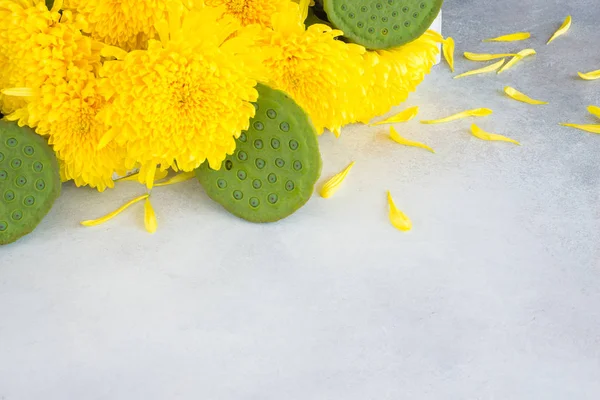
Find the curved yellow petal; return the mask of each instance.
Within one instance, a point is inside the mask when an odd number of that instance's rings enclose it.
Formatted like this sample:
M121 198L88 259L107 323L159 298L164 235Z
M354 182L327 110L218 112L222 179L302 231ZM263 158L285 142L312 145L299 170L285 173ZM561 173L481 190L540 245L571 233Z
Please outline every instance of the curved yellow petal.
M600 118L600 107L595 106L591 105L586 109L593 115L599 118Z
M561 26L552 36L548 41L547 44L549 44L557 38L567 33L571 26L572 22L572 18L569 14Z
M586 73L578 72L579 77L585 80L595 80L600 79L600 70L595 70L597 71L593 71Z
M503 59L495 63L482 68L477 69L466 72L461 74L454 77L454 79L462 78L463 77L475 75L488 73L495 72L504 64L505 60L504 57Z
M144 214L144 222L147 232L151 233L155 233L157 229L157 220L155 212L151 204L149 197L147 197L145 202L144 209L145 213Z
M120 178L116 180L116 182L129 181L139 182L139 172L137 172L124 177ZM168 170L164 170L164 171L157 168L155 174L155 182L163 179L167 176L169 172ZM157 184L157 186L161 186L159 185Z
M465 118L472 117L483 117L491 115L494 112L490 109L484 108L479 108L477 109L467 110L447 117L435 120L422 120L420 124L436 124L449 122Z
M324 184L320 192L321 197L326 198L330 198L339 188L349 173L353 166L354 166L355 162L354 161L348 165L344 170L334 176Z
M520 146L520 143L513 139L500 135L492 133L487 132L478 127L476 124L472 124L471 129L472 135L482 140L491 141L502 141L512 143Z
M429 151L433 153L435 153L435 151L429 146L425 144L407 139L403 137L397 132L393 126L391 127L390 128L390 138L397 143L403 145L413 147L421 148Z
M33 89L29 88L25 88L21 87L23 88L12 88L2 89L1 93L8 96L27 97L31 97L35 94L34 93Z
M373 126L387 124L406 122L411 120L417 116L419 111L419 106L414 106L416 107L411 107L396 114L384 120L370 124Z
M533 49L524 49L518 53L501 68L499 69L497 73L499 74L511 68L517 63L526 57L531 56L537 54L535 50Z
M562 126L569 127L581 130L592 133L599 134L600 134L600 124L579 124L561 123L560 125Z
M91 220L81 221L81 225L88 227L95 226L102 224L112 219L121 213L134 204L146 199L150 196L146 194L133 199L116 210L104 216L97 219Z
M464 57L472 61L489 61L507 57L512 57L516 56L516 53L512 54L513 53L492 54L476 53L468 52L464 52Z
M195 172L183 172L176 175L164 182L154 184L155 187L159 187L173 185L175 184L184 182L194 178L195 176Z
M510 97L515 100L525 103L533 105L541 105L550 104L547 102L533 99L523 93L522 93L511 87L508 86L504 88L504 92Z
M442 44L443 52L445 58L452 72L454 72L454 59L455 43L452 37L449 37L444 40Z
M397 229L401 231L410 231L412 228L412 223L408 216L398 209L395 204L391 195L390 190L387 193L387 199L389 207L389 219L393 226Z
M494 38L486 39L482 41L484 42L507 42L520 41L528 39L532 36L529 32L517 32L519 33L515 33L501 36Z

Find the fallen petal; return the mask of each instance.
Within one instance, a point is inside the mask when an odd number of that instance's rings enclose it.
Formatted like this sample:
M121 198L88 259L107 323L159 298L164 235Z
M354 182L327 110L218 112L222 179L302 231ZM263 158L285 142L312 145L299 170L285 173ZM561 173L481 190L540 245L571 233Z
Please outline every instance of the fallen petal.
M532 36L529 32L517 32L519 33L515 33L501 36L495 38L487 39L483 40L483 42L505 42L520 41L528 39Z
M522 93L511 87L508 86L504 88L504 92L510 97L515 100L529 104L536 105L541 105L548 104L548 102L533 99L523 93Z
M397 208L395 204L391 195L390 190L387 193L387 199L389 207L389 217L390 221L395 228L401 231L410 231L412 228L412 223L410 219L401 211Z
M600 70L595 70L597 71L593 71L586 73L577 72L580 77L581 78L585 80L595 80L600 79Z
M495 72L504 64L505 60L504 58L501 60L491 65L478 69L477 69L463 73L454 77L454 79L462 78L463 77L475 75L488 73Z
M116 210L100 218L93 220L81 221L81 225L88 227L92 226L96 226L104 223L112 219L121 213L134 204L146 199L150 196L146 194L133 199Z
M356 162L352 162L342 171L334 176L324 184L320 192L321 197L326 198L330 198L338 190L340 186L346 178L348 174Z
M537 54L535 53L537 52L533 49L526 49L521 51L504 65L497 73L499 74L511 68L517 63L522 60L526 57Z
M588 111L593 115L599 118L600 118L600 107L594 106L592 105L588 107Z
M144 217L144 222L146 230L151 234L156 232L157 228L157 219L149 197L147 197L145 203L144 208L145 212Z
M454 38L448 37L442 42L443 52L444 56L452 72L454 72L454 59L455 43L453 39Z
M549 44L557 38L567 33L571 26L572 22L572 18L571 16L567 16L567 17L561 26L552 36L548 41L547 44Z
M487 132L478 127L476 124L472 124L471 129L472 135L482 140L491 141L502 141L512 143L520 146L520 143L508 137L492 133Z
M512 54L511 53L497 54L489 54L477 53L465 52L464 57L472 61L489 61L507 57L512 57L516 56L516 53Z
M469 117L482 117L491 115L494 112L490 109L484 108L474 109L465 111L443 118L435 120L424 120L420 122L423 124L436 124L449 122Z
M184 182L193 179L195 176L195 172L184 172L176 175L172 177L166 181L165 182L157 183L153 186L158 187L167 186L176 184Z
M560 125L577 129L592 133L600 134L600 124L579 124L561 123Z
M390 127L390 138L397 143L403 145L413 147L421 148L430 151L430 152L435 153L435 151L429 146L425 144L407 139L401 136L394 128L395 127Z
M406 122L411 120L417 116L419 111L419 107L415 106L407 109L396 114L384 120L371 124L372 126L387 124Z

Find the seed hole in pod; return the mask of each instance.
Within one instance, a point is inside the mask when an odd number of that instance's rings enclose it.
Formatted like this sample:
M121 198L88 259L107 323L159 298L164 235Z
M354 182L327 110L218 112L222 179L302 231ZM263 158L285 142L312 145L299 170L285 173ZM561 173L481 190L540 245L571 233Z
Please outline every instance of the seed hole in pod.
M5 158L3 153L1 151L0 154L0 161L1 163L4 159Z
M277 182L277 178L276 174L272 173L270 174L269 174L267 179L268 179L269 182L273 184Z
M271 119L275 119L277 116L277 112L275 110L271 109L270 108L267 112L267 117Z
M42 163L38 161L37 161L33 163L33 170L38 173L43 171L44 168Z
M250 206L254 208L257 208L260 204L260 202L258 198L254 197L252 197L249 202Z
M252 184L252 186L256 189L260 189L262 187L262 183L259 179L255 179Z
M9 138L8 140L7 138L6 145L9 147L16 147L18 144L18 142L16 138Z
M393 16L391 17L397 17L398 16L398 12L397 11L393 11L391 15Z
M364 6L363 5L360 9L363 13L368 11L368 7Z
M368 32L371 33L371 34L375 32L375 29L373 27L369 27L371 28L368 28Z
M387 36L389 32L387 28L385 28L381 30L381 34L385 36L386 34Z
M10 202L14 200L15 198L15 194L12 190L8 190L4 193L4 197L5 201Z
M16 158L11 161L11 166L13 169L17 169L21 167L22 165L22 161L20 159Z
M373 21L377 21L377 19L378 19L376 15L373 15L369 18Z
M363 28L364 27L364 23L359 21L357 24L358 29L359 28Z
M6 180L8 176L8 175L7 171L3 170L0 170L0 181Z
M400 29L400 26L396 24L396 25L393 26L393 29L397 31L398 30Z
M411 10L410 9L408 6L404 6L402 9L402 12L407 13Z
M25 146L23 149L24 154L28 156L32 156L35 152L34 148L31 146Z
M256 167L259 169L263 169L266 165L266 164L265 160L258 158L257 158L255 162Z
M218 179L217 182L217 186L221 189L225 189L227 186L227 182L223 179Z
M237 158L241 161L246 161L248 158L248 156L246 152L242 151L240 151L237 156Z
M394 0L388 0L388 4L391 5L393 5L394 4Z
M236 189L233 193L233 195L234 199L239 200L243 199L243 193L241 191L237 190Z
M410 27L411 24L410 21L406 21L405 20L404 25L406 28Z
M260 108L258 103L252 103L254 107L256 112L260 109L258 108Z
M285 165L285 161L283 159L279 158L278 157L275 161L276 166L280 168L283 168Z
M237 173L237 175L238 179L243 180L245 180L247 176L247 175L246 171L242 170L239 170Z
M247 141L247 137L246 133L242 132L240 135L239 139L241 142L245 142Z
M340 7L342 11L347 11L347 7L345 4Z
M289 123L285 122L282 122L280 125L280 129L285 132L288 132L290 130L290 126Z
M17 221L22 219L23 215L22 211L18 210L17 210L13 212L11 218L12 216L12 219Z
M293 191L295 187L295 184L290 180L291 181L287 181L285 187L287 191Z
M264 147L263 141L259 139L258 139L254 141L254 146L255 148L260 150L261 149Z
M0 221L0 232L3 232L7 230L8 228L8 223L5 221Z
M302 169L302 165L301 161L297 160L295 162L294 160L293 166L294 170L298 171Z
M27 179L25 177L21 176L19 176L15 181L16 186L21 187L22 187L27 183Z
M225 163L225 169L229 171L233 168L233 164L231 160L227 160Z
M40 191L45 189L46 185L45 186L45 181L42 179L38 179L36 182L36 189L40 190Z
M35 198L32 196L27 196L23 201L24 205L29 206L33 206L35 203Z
M348 16L350 19L354 19L355 18L355 14L351 12L351 13L348 14Z
M255 130L260 131L264 130L264 124L262 122L258 121L253 124Z
M388 18L387 17L383 17L381 18L382 22L386 23L387 21L388 23Z
M289 143L289 145L290 149L294 151L298 149L299 147L299 143L295 140L291 140Z
M381 3L377 3L376 5L376 9L379 10L381 10L383 7Z
M419 13L415 12L415 14L414 12L412 16L415 20L416 19L419 17Z
M268 197L268 202L272 204L273 204L277 203L278 199L278 198L277 194L273 193L270 193Z
M421 3L420 6L421 9L425 9L426 8L426 4L425 3Z
M274 149L279 149L280 147L280 141L278 139L274 138L271 141L271 147Z

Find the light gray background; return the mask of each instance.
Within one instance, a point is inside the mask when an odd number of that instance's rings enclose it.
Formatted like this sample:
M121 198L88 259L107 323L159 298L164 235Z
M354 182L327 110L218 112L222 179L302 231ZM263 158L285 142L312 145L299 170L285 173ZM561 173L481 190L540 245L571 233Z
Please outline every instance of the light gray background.
M35 233L11 246L0 249L0 400L58 399L258 399L262 400L471 399L599 399L600 391L600 136L559 127L559 121L594 123L584 107L600 103L600 82L582 82L575 72L600 69L600 8L595 0L448 1L445 6L444 31L457 40L457 72L481 66L459 57L462 51L500 52L535 47L540 53L504 74L454 80L443 63L404 107L419 104L422 118L440 117L469 108L491 107L495 115L477 121L483 128L521 140L523 147L481 141L469 135L470 120L431 127L414 122L399 126L404 136L431 144L438 154L391 144L382 128L350 127L339 141L328 135L321 138L325 179L354 159L358 162L341 191L332 199L313 198L306 207L286 221L269 225L252 225L232 217L210 201L196 182L155 190L153 200L161 225L154 237L144 233L142 205L94 230L78 227L78 221L106 213L144 190L129 182L104 195L67 186L56 207ZM414 220L413 232L395 232L387 220L385 191L391 189L399 206ZM536 108L505 98L500 91L506 83L552 104ZM480 39L530 29L535 37L526 43L482 44ZM570 34L545 47L545 41L569 13L575 21Z

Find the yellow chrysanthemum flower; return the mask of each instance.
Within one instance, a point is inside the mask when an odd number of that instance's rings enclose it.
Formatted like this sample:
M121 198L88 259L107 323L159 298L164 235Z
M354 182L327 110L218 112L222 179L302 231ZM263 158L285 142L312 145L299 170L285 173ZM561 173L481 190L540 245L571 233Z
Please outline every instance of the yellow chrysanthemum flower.
M100 66L99 48L90 38L83 35L80 30L87 28L85 22L80 18L74 18L70 11L59 12L62 1L56 0L53 9L48 11L44 0L0 0L0 90L8 88L21 87L40 88L49 77L58 78L65 77L70 66L74 66L86 70L96 69ZM19 109L24 112L25 100L19 97L1 95L0 100L1 112L7 114Z
M235 138L249 126L249 120L256 112L251 102L257 100L256 84L261 75L261 52L253 46L260 28L257 24L243 29L232 17L223 16L223 8L199 8L187 13L181 24L180 9L170 10L170 22L159 23L157 27L161 40L150 40L148 50L133 51L128 53L116 48L110 48L103 54L116 56L117 60L105 62L102 72L101 89L109 103L101 113L101 118L110 128L102 143L113 141L128 148L128 166L140 165L140 181L151 185L153 171L158 164L163 170L169 167L190 172L207 160L212 168L219 168L224 158L235 150Z
M267 33L265 45L271 51L264 64L269 70L269 84L291 95L299 105L307 111L319 134L326 128L338 134L342 126L355 121L358 117L354 113L364 101L363 68L363 55L365 50L362 46L348 44L336 39L343 33L324 25L313 25L306 29L303 23L304 19L296 4L294 11L275 14L273 21L273 30Z
M93 38L104 43L120 47L127 50L146 48L149 39L154 39L157 33L155 27L156 23L166 18L168 5L174 3L179 6L188 5L189 1L185 0L65 0L65 7L83 16L89 22L89 32Z
M290 0L205 0L205 5L213 7L224 6L226 9L226 14L232 16L238 20L242 25L259 24L264 27L271 27L271 20L275 13L291 9L293 2Z
M356 122L368 123L372 118L387 113L390 109L406 100L410 93L414 91L434 65L439 51L438 45L441 39L438 35L428 32L418 39L401 47L389 50L368 51L364 55L364 79L367 89L364 100L355 105Z

